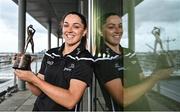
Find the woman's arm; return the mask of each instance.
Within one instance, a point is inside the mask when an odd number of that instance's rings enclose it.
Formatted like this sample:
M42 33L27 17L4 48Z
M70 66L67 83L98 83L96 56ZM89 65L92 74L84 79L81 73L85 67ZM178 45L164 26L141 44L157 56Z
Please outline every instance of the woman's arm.
M108 81L105 85L105 86L108 91L117 102L122 105L123 103L123 87L122 82L120 78L115 78L117 79L112 79L114 80Z
M70 87L68 89L64 89L50 84L40 79L36 78L32 83L38 87L48 96L57 103L69 109L75 108L74 107L78 102L83 94L85 90L87 85L86 84L86 83L79 80L73 79L70 80Z
M27 82L28 88L34 95L39 96L42 92L38 87L29 82ZM44 75L40 74L39 72L37 76L38 77L43 80L44 80Z
M150 77L143 81L143 82L133 86L126 88L124 88L121 82L121 81L120 77L118 80L118 78L110 81L105 84L106 87L108 91L112 96L112 98L113 96L115 100L121 104L125 107L134 102L138 99L148 91L154 86L154 84L160 80L165 79L167 79L172 72L172 70L170 69L163 69L165 70L160 70L156 72Z
M29 71L15 70L15 74L22 80L24 80L36 86L37 87L44 93L54 101L59 104L69 109L72 109L78 102L82 96L87 86L88 85L84 82L76 79L71 79L70 81L70 85L68 89L64 89L53 85L49 83L48 83L40 78L34 75L33 74L33 73Z

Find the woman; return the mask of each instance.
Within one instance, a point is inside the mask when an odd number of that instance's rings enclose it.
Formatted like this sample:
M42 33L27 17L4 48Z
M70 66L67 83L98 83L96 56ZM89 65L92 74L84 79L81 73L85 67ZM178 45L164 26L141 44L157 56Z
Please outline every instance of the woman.
M100 36L102 36L98 38L102 38L103 41L98 48L101 48L96 51L95 70L96 79L97 78L99 83L108 108L110 110L118 111L123 110L150 110L147 99L144 94L149 90L160 80L168 78L172 71L171 69L164 69L156 71L149 77L143 80L141 80L141 76L143 76L143 74L135 54L132 50L125 48L124 48L119 45L123 33L122 20L120 16L119 18L119 15L115 13L107 13L100 18Z
M40 110L47 110L52 111L63 110L67 111L68 110L73 111L78 109L78 105L81 99L86 88L90 86L93 72L92 67L92 62L93 62L91 54L86 50L86 40L87 26L86 21L84 16L76 12L68 12L63 18L61 22L62 32L64 40L65 38L65 43L59 48L55 48L51 49L45 53L40 70L37 76L32 73L34 72L29 71L15 70L15 74L21 79L27 81L29 89L38 97L34 105L34 111Z

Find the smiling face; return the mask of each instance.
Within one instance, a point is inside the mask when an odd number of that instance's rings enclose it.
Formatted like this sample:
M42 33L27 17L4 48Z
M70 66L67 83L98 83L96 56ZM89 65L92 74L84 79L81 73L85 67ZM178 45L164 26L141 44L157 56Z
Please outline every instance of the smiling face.
M115 46L119 45L119 43L123 33L122 22L121 18L120 17L116 15L111 15L113 16L110 16L107 18L105 23L102 27L102 34L107 44L109 44L113 46Z
M82 38L84 38L84 35L85 37L87 31L83 23L82 22L81 18L78 15L74 14L70 14L66 16L62 24L62 29L63 37L65 40L65 44L69 45L70 46L76 45L80 43Z

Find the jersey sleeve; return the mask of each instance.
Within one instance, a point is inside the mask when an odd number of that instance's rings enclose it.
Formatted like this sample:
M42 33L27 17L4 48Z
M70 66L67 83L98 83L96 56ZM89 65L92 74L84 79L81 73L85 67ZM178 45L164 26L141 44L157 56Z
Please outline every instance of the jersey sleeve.
M123 71L122 66L119 66L119 64L116 68L116 66L118 62L117 60L102 60L97 62L96 62L94 66L94 69L95 75L98 80L99 81L104 84L107 82L117 78L120 78L122 81L123 77Z
M141 73L143 72L140 65L137 57L135 52L129 50L126 54L127 54L131 54L127 56L127 55L124 56L124 65L126 69L124 72L124 78L126 81L124 82L124 86L126 87L130 87L135 85L141 82L140 77L140 73Z
M128 49L126 52L131 54L128 56L124 56L124 65L128 70L131 74L137 73L138 74L142 72L143 72L140 65L139 61L136 55L136 53L131 50Z

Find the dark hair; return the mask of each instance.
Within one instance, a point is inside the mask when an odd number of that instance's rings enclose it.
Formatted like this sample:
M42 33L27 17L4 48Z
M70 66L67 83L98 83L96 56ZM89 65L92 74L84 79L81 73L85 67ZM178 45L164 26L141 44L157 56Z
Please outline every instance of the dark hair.
M64 20L66 17L67 16L71 14L74 15L78 15L76 16L80 17L81 21L84 26L84 30L85 29L87 28L87 24L85 16L84 16L81 14L80 13L71 11L71 12L66 13L62 18L60 25L61 25L61 29L62 29L62 25L64 21ZM86 47L87 40L87 36L85 35L83 38L82 36L81 43Z
M120 15L116 13L110 12L111 13L106 13L102 15L97 19L98 21L98 29L101 30L102 30L103 25L106 23L107 18L109 18L111 16L119 16L120 18ZM98 32L97 34L96 37L97 35L96 40L96 53L98 54L99 53L102 46L103 46L104 42L105 41L103 37L101 37L101 36Z
M100 16L99 20L100 24L100 28L102 28L102 27L106 22L107 18L111 16L120 16L116 13L110 12L112 13L106 13L101 16Z

